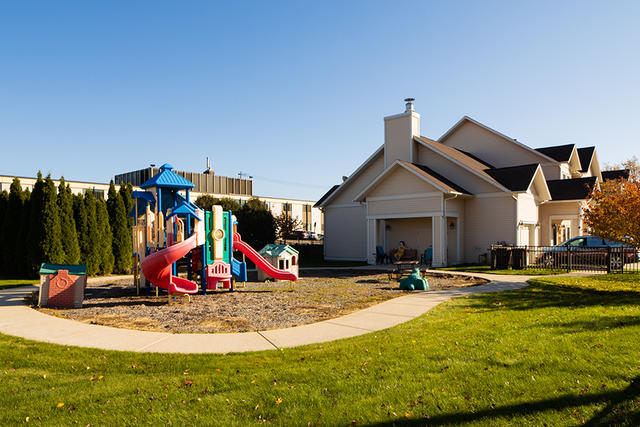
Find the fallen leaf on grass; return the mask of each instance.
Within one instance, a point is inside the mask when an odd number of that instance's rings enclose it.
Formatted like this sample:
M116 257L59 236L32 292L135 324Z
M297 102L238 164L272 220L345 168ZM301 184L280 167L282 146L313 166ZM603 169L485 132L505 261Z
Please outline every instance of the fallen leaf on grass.
M64 404L63 402L59 402L56 406L56 408L61 408L65 405Z
M277 405L280 405L282 402L283 401L282 398L279 397L275 402Z

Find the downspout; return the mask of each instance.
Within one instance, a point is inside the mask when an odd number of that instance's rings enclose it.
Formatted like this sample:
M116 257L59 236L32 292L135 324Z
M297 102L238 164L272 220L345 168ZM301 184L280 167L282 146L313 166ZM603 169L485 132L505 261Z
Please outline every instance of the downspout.
M515 234L514 245L518 246L518 238L520 223L519 225L518 208L518 198L517 193L512 193L512 198L516 201L515 208L515 214L514 218L515 222Z

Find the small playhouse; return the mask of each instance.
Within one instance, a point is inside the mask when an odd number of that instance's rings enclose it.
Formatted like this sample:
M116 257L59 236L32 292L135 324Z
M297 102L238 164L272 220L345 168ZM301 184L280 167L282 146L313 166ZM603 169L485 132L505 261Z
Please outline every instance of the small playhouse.
M297 277L299 270L298 264L299 260L299 252L289 245L283 244L268 244L259 251L259 254L275 268L279 270L286 271L292 273ZM258 269L258 281L264 281L272 277L261 269Z

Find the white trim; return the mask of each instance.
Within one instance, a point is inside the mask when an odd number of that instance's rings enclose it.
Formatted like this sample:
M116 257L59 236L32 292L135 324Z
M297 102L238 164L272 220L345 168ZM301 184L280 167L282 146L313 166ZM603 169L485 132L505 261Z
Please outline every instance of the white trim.
M368 215L366 219L393 219L414 218L418 218L438 216L442 216L442 211L435 211L433 212L414 213L404 214L388 214ZM448 216L455 217L459 217L460 214L457 212L452 212L447 214Z
M347 180L340 184L338 188L323 201L324 202L317 207L325 207L330 200L331 200L347 186L356 176L360 174L361 171L379 155L382 150L386 157L386 150L384 150L385 145L383 144L352 173L347 179ZM386 165L386 159L385 162Z
M587 203L587 200L585 199L573 199L569 200L550 200L545 203L546 204L552 204L571 203L583 202Z
M400 160L395 160L394 163L389 166L358 194L354 197L353 201L357 201L365 196L367 192L374 188L385 176L391 172L391 170L397 166L401 167L413 174L424 181L435 187L444 193L456 193L446 189L435 183L423 175L418 172L407 166Z
M485 125L465 115L436 141L441 142L447 138L451 134L455 131L466 121L467 121L480 127L500 137L506 141L516 145L547 160L552 162L553 165L559 163L552 158L541 153L530 147L517 141L516 139L508 137L508 136Z
M496 192L494 193L482 193L474 195L474 197L479 198L488 198L507 197L511 197L512 195L511 193L507 193L501 192L500 193Z
M447 154L432 147L428 144L424 142L419 139L414 139L422 145L427 148L445 158L464 169L479 177L485 181L491 184L497 188L509 193L512 191L508 189L495 181L495 180L488 178L477 171L459 162Z
M437 192L432 192L430 193L420 193L406 194L387 196L381 196L367 197L367 202L375 201L398 200L404 199L423 198L438 196L443 193Z
M330 206L325 207L324 209L343 208L345 208L360 207L364 205L361 203L345 203L343 204L338 204Z
M552 197L548 188L548 187L544 173L539 163L534 174L528 186L526 192L530 191L531 187L534 183L536 179L538 174L540 174L543 182L544 184L544 188L546 192L545 196L547 197L545 201L549 201L552 200Z
M416 118L420 118L420 114L414 111L406 111L401 113L400 113L389 116L385 116L382 120L387 121L403 117L409 116L413 116L414 115L418 117Z

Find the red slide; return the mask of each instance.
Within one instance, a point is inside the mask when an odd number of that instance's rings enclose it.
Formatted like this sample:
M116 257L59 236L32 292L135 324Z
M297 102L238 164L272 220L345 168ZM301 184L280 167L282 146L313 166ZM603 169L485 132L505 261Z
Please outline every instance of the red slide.
M170 293L185 293L192 294L198 292L198 285L188 280L172 275L172 264L176 261L184 256L196 246L196 233L182 242L173 245L147 256L141 263L141 269L146 279L158 287L166 290Z
M275 279L284 280L296 281L298 277L293 273L277 269L268 262L257 252L249 245L242 241L238 233L234 233L234 237L233 248L240 251L256 264L256 266Z

